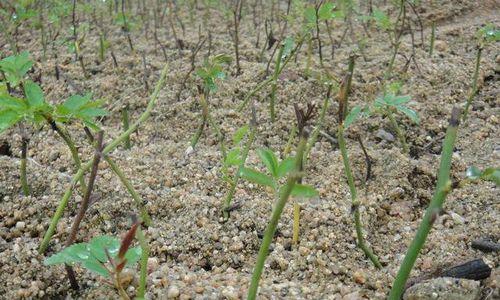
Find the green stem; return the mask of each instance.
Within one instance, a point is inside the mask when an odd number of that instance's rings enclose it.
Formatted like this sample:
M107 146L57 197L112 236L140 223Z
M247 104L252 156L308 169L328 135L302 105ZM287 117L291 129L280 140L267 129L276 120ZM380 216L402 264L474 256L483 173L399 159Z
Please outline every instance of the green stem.
M307 42L307 54L305 72L305 76L308 77L310 76L310 70L312 62L312 38L309 34Z
M265 232L254 269L247 297L248 300L252 300L256 299L257 292L265 261L267 257L270 245L273 239L277 226L285 205L295 184L302 176L299 171L302 164L302 161L307 141L306 137L301 137L298 145L295 163L295 172L289 174L287 181L273 210L271 218Z
M293 142L297 133L297 125L296 127L295 123L290 131L288 140L283 151L283 157L287 157L291 150Z
M149 247L145 236L140 227L139 227L137 231L137 237L142 251L140 263L140 267L139 286L137 292L136 298L141 299L145 298L147 275L147 267L149 252Z
M144 222L146 226L151 226L152 221L147 211L143 205L141 198L136 191L133 186L119 167L113 160L108 157L110 156L104 156L105 161L107 162L112 170L119 178L122 183L126 188L129 193L132 197L138 209L141 213L141 217Z
M278 55L276 59L274 73L273 73L271 89L270 102L270 113L271 121L274 122L276 118L275 108L275 104L277 88L277 83L279 75L281 62L283 54L284 49L284 45L282 45L279 50Z
M28 139L26 138L22 138L21 158L20 163L20 177L21 185L24 197L25 196L29 196L30 194L30 190L29 185L27 179L27 170L26 172L27 166L27 159Z
M168 65L165 65L164 69L163 69L154 91L150 98L148 105L143 113L135 123L131 127L116 138L103 149L102 154L105 155L113 150L124 141L127 136L136 131L139 126L148 119L158 99L159 93L165 82L168 70ZM74 185L81 179L85 171L91 167L93 161L89 161L79 169L73 177L70 185L67 189L56 210L56 211L46 232L39 248L39 253L43 254L46 250L59 220L62 216L65 208L72 194Z
M432 23L431 35L430 40L429 53L429 57L432 57L433 53L434 45L435 41L435 37L436 25L434 20Z
M442 211L444 202L447 195L451 188L451 183L449 179L453 150L458 130L460 115L460 109L453 108L451 116L443 145L437 183L434 195L426 211L421 223L413 240L408 249L394 282L390 293L388 299L393 300L397 300L401 299L407 280L417 258L423 246L435 220Z
M409 153L409 148L407 143L406 140L404 132L398 124L395 118L393 113L389 107L386 111L388 117L391 123L391 124L395 130L402 147L403 151L405 154Z
M469 108L477 92L477 84L480 66L481 57L482 53L482 47L479 47L477 53L476 57L476 61L474 73L472 80L472 86L469 95L467 99L467 102L463 112L462 119L463 123L467 119Z
M309 154L312 148L315 144L319 135L320 132L323 126L326 113L327 109L328 109L330 97L329 92L327 96L328 97L325 97L322 108L320 114L320 116L310 137L304 154L304 166L309 156Z
M359 207L360 209L360 202L357 198L357 192L349 162L348 153L347 154L346 143L344 137L344 129L343 124L340 124L338 128L338 138L339 148L340 148L344 166L344 170L346 175L350 191L355 224L355 228L357 236L358 247L362 250L367 257L371 260L375 267L380 268L382 267L378 259L370 248L365 244L365 240L363 234L363 230L361 221Z
M129 128L129 108L128 103L122 110L121 114L122 116L122 122L124 131L128 130ZM125 149L131 149L130 135L125 138Z

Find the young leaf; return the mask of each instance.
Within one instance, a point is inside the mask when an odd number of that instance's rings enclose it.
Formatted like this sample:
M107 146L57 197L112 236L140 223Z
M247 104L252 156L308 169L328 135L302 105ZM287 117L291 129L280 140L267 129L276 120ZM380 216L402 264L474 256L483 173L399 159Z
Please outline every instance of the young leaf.
M269 149L259 149L257 152L261 160L265 165L269 172L270 173L271 173L273 177L277 178L278 164L278 160L274 152Z
M497 185L495 186L499 186L500 184L500 168L495 168L491 167L484 170L481 176L482 179L494 182Z
M91 257L83 262L82 261L82 266L89 270L102 276L106 278L110 277L110 275L108 271L103 265L103 264L93 257Z
M481 176L481 172L480 169L474 166L472 166L468 168L466 172L466 176L470 179L474 180L479 178Z
M276 187L276 183L271 177L264 174L253 169L247 168L245 167L241 169L241 177L242 177L249 181L260 185L272 187L275 191Z
M26 81L24 85L24 89L27 100L28 103L30 107L32 107L36 108L41 106L45 103L44 98L43 92L39 85L31 81Z
M11 56L5 58L0 61L0 68L5 74L7 80L12 87L17 87L31 67L32 67L33 63L29 58L29 54L27 51L23 51L23 52L17 55Z
M91 257L91 254L87 248L87 243L79 243L70 246L62 250L61 252L57 253L46 259L45 258L44 264L47 265L61 264L63 263L72 264L76 262L83 262L87 260Z
M10 109L14 110L19 111L27 110L28 108L26 104L23 100L13 97L8 94L0 94L0 109Z
M1 133L18 122L21 118L22 116L15 111L13 110L0 110L0 133Z
M323 21L328 20L332 18L332 12L335 7L334 3L328 2L321 5L318 11L318 14L319 20Z
M142 251L141 247L135 247L128 250L125 255L126 263L127 266L130 266L137 262L140 258L142 253Z
M295 168L295 158L293 157L289 157L285 159L280 163L280 164L277 171L277 177L280 178L284 177L286 175Z
M358 119L362 110L360 106L357 106L353 107L347 116L344 122L344 128L348 128L352 123Z
M239 144L244 137L248 131L249 128L248 125L243 125L245 126L240 127L234 134L232 138L233 144L235 145Z
M419 118L416 112L404 106L396 106L396 109L401 112L405 114L408 117L414 122L417 124L419 124Z
M391 30L393 26L393 25L389 17L382 11L378 9L374 9L373 14L373 18L375 19L376 23L381 29L386 30Z
M120 241L116 237L110 236L97 236L92 239L88 244L89 250L93 257L94 257L101 262L107 262L108 258L106 254L106 248L112 259L117 255L120 245Z
M227 166L240 165L241 163L240 154L240 150L239 148L235 148L233 149L227 153L224 163Z
M288 37L284 40L283 45L283 50L281 58L283 60L289 56L292 51L294 47L294 41L293 37Z
M295 197L308 198L316 197L320 194L314 188L308 185L300 184L295 184L292 190L291 195Z

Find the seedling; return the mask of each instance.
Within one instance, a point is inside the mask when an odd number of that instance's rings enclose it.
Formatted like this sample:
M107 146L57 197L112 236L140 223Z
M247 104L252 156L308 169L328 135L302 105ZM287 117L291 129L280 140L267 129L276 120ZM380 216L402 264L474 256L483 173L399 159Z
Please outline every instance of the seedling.
M428 207L412 242L409 247L392 286L388 299L393 300L398 300L402 297L408 277L420 252L424 245L427 237L435 221L443 210L443 205L446 197L452 187L450 179L450 174L452 155L460 119L460 109L453 108L449 124L443 144L443 149L441 155L441 159L437 181L434 195Z
M222 134L217 124L213 120L210 114L209 107L209 98L210 94L216 92L218 88L217 83L218 80L222 80L226 78L226 74L223 70L223 65L231 63L231 58L225 54L220 54L205 60L203 66L195 71L195 73L203 82L203 87L199 89L199 102L202 108L201 121L199 128L191 140L190 148L185 152L189 153L193 151L207 123L213 128L218 138L222 143Z
M349 61L349 67L348 74L345 76L339 91L339 96L338 131L337 135L339 147L341 151L342 158L344 165L344 170L348 183L351 196L351 205L354 218L358 246L370 260L371 260L375 267L380 268L382 267L377 257L365 242L361 220L361 214L360 209L361 203L357 196L357 191L352 173L348 156L345 138L344 139L345 122L347 122L346 113L348 110L348 97L350 92L354 66L354 59L352 56Z
M23 193L29 195L29 188L27 184L26 173L26 155L28 143L28 139L24 130L24 124L30 124L34 126L40 126L42 122L47 122L51 127L55 131L61 136L69 148L76 166L78 169L80 166L80 159L76 148L69 134L60 124L77 120L82 122L87 126L95 130L99 129L95 122L95 118L106 115L106 111L100 108L102 101L90 101L91 95L82 96L76 95L70 97L62 104L53 106L46 102L44 98L43 92L39 85L29 80L25 80L26 74L32 65L27 52L24 52L18 55L8 57L0 61L0 71L4 74L5 81L1 83L0 96L0 133L18 123L20 124L21 132L23 137L21 167L21 181ZM82 190L85 190L85 183L83 179L80 182ZM23 99L18 96L21 91L24 95Z
M103 277L107 283L115 287L119 294L121 299L130 299L129 295L125 292L122 282L122 273L125 267L132 267L141 257L142 251L141 247L136 247L130 248L137 231L139 223L135 223L121 241L113 236L100 236L92 238L89 243L80 243L67 247L58 253L51 256L44 261L45 265L65 264L70 265L79 264L84 268Z
M496 186L500 186L500 168L489 167L483 170L481 170L474 166L472 166L468 168L466 172L466 176L469 181L476 181L481 180L495 182Z
M407 116L410 120L416 124L419 124L419 118L417 113L406 105L412 98L408 95L397 95L401 87L397 84L391 84L389 87L390 92L377 98L371 106L364 107L358 106L353 107L349 114L345 119L344 126L346 128L362 116L369 117L374 113L382 114L388 117L391 124L394 129L402 147L403 153L409 153L409 148L406 139L404 131L398 123L394 115L396 113L401 113Z
M472 79L472 84L462 117L463 123L467 119L468 111L474 97L478 91L477 84L480 66L482 53L483 48L488 44L500 41L500 30L496 28L491 24L485 26L478 30L476 34L477 42L477 50L475 68L474 73Z
M254 142L257 129L257 124L255 110L253 110L252 118L250 121L250 126L246 125L238 129L233 136L232 140L234 148L229 151L224 159L223 166L223 178L230 186L229 190L226 196L223 207L223 214L224 220L228 220L231 207L231 203L241 176L242 169L243 169L247 159L250 148ZM236 171L231 179L229 173L229 168L236 167ZM246 135L246 142L243 147L242 142Z
M262 150L261 158L273 177L271 177L254 170L250 172L252 179L257 183L272 187L275 186L273 178L278 177L282 173L278 170L289 169L286 183L280 188L278 193L279 197L274 207L269 223L266 228L253 273L250 286L248 292L247 299L252 300L256 299L259 283L265 262L269 251L269 247L275 234L277 226L285 205L293 191L304 175L302 171L303 159L303 155L306 147L308 135L304 129L312 114L312 107L308 106L307 113L300 109L295 104L295 109L297 118L299 135L300 136L295 158L292 163L287 162L284 166L283 162L279 163L271 151ZM308 187L303 190L308 192L301 194L318 193L313 189ZM287 164L293 165L291 167L285 165ZM296 192L302 189L300 187Z

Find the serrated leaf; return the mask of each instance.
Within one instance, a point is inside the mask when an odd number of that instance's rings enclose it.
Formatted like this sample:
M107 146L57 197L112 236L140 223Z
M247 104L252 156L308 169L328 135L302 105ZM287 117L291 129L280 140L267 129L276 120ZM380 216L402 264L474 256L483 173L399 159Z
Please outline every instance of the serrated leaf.
M235 145L239 144L249 130L249 126L247 125L245 125L241 127L233 134L232 140L234 145Z
M302 184L295 184L293 188L292 187L291 195L295 197L307 198L311 198L316 197L320 194L311 186Z
M24 90L27 100L29 106L34 107L36 108L41 106L45 103L44 98L43 92L39 85L31 81L26 81L24 85Z
M289 157L285 159L280 163L280 164L277 171L277 177L280 178L284 177L285 176L295 168L295 158L293 157Z
M414 111L404 106L396 106L396 109L401 112L405 114L408 117L414 122L417 124L419 124L419 119L418 114Z
M347 128L360 117L360 112L361 114L362 108L359 106L354 106L346 117L344 121L344 128Z
M274 181L271 177L253 169L248 168L244 167L245 168L241 168L240 173L241 177L249 181L260 185L267 186L268 186L276 190L276 185Z
M264 164L269 172L270 173L271 173L273 177L277 178L278 164L278 160L274 152L269 149L258 149L257 153L261 160Z
M107 262L108 260L105 249L106 249L112 258L116 256L120 247L120 242L118 238L110 236L99 236L93 238L88 245L90 252L96 259L102 262Z
M89 94L85 96L77 95L73 95L68 98L61 106L69 112L75 112L77 111L86 104L90 101L90 94Z
M85 119L99 117L108 115L108 112L105 110L101 108L84 108L86 109L81 109L77 114L77 116L82 118Z

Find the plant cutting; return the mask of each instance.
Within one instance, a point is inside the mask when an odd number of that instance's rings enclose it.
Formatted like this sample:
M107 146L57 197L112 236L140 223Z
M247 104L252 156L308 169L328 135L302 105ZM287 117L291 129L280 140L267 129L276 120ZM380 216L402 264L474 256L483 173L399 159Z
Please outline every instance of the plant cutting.
M244 176L257 183L268 186L272 188L276 185L273 178L279 176L283 170L289 169L286 182L279 190L278 195L278 199L274 206L270 220L266 228L259 251L252 276L250 286L248 292L247 299L252 300L256 299L258 288L264 265L266 259L269 251L269 247L275 234L278 223L285 206L294 189L304 191L303 195L306 196L312 194L316 195L318 193L313 189L300 184L298 189L295 187L304 175L302 170L303 160L303 155L307 144L308 134L304 129L308 122L312 116L313 106L309 105L305 112L296 105L294 105L297 119L299 136L299 141L294 159L287 162L278 164L277 160L273 153L265 150L261 151L261 158L273 177L271 177L257 171L248 169L248 174Z

